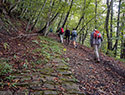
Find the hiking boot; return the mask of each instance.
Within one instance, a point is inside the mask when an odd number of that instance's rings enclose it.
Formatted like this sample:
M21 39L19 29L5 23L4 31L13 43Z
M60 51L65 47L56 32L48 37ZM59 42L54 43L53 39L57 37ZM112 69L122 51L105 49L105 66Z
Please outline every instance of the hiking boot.
M97 59L97 63L101 62L100 61L100 59Z

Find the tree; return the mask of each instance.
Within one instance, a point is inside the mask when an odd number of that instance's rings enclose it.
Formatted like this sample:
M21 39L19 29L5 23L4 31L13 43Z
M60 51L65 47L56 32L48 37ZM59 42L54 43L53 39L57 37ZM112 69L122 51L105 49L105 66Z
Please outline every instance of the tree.
M119 27L119 23L120 19L119 21L120 17L120 12L121 0L119 0L118 15L117 20L117 28L116 37L117 37L114 47L112 48L116 50L115 51L114 55L116 58L117 53L118 43L119 31L120 33L119 29L120 31Z
M45 0L43 5L36 18L34 23L31 28L31 32L33 30L38 21L40 17L40 15L42 12L44 8L47 1L48 0Z
M67 13L67 14L63 23L62 27L63 29L65 25L69 15L73 4L73 0L71 2L71 4L69 10Z
M95 0L95 29L97 28L97 24L96 26L97 22L97 0Z
M121 26L121 53L120 58L125 59L125 39L124 26L125 28L124 24L124 20L123 19ZM123 12L123 17L124 19L125 15Z
M125 59L125 31L124 33L125 26L125 22L124 24L125 20L124 17L125 19L125 15L124 11L125 7L122 1L121 11L121 15L122 13L121 18L121 24L120 29L121 33L120 31L121 37L121 49L120 54L121 52L120 57L120 58Z
M113 0L111 0L111 11L110 24L110 40L109 38L110 41L109 46L109 50L112 50L112 39L113 27Z
M108 44L108 46L107 49L109 49L107 50L107 54L108 54L108 50L111 50L112 48L110 44L111 43L111 40L110 40L110 34L109 34L109 16L110 16L110 8L111 8L111 3L109 2L109 0L107 0L107 15L106 15L106 21L105 21L105 30L106 30L106 34L107 34L107 40L108 40L108 43L107 44ZM110 4L109 4L110 3Z

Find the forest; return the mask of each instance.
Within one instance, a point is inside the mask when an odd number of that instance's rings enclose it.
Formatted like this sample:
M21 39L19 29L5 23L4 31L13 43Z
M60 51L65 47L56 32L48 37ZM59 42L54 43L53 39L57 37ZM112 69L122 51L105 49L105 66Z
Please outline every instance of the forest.
M55 32L59 27L67 28L68 26L71 31L73 28L77 29L79 37L78 39L79 43L81 43L87 46L88 46L89 35L93 30L95 28L99 30L103 35L104 40L103 45L103 50L105 53L118 58L125 58L125 48L124 31L125 13L124 15L125 10L124 8L125 6L123 1L121 0L72 0L8 0L12 5L10 6L9 13L10 15L12 12L16 12L20 18L25 18L28 22L26 30L27 32L32 31L35 27L39 28L39 33L43 33L46 37L47 32L51 26ZM31 25L30 29L29 30L29 25Z
M60 27L63 27L64 29L67 27L72 31L73 27L74 28L78 31L78 42L83 44L84 45L89 46L89 36L91 32L95 29L98 29L103 35L104 40L103 45L103 52L107 54L108 55L118 58L125 59L125 52L124 27L125 13L124 15L125 9L124 10L125 5L123 1L124 0L2 0L2 2L8 2L12 5L9 6L8 13L9 15L14 12L19 17L17 18L22 18L27 20L28 22L27 27L25 31L28 32L32 31L36 26L39 30L38 31L39 33L43 33L44 36L47 36L50 27L54 29L52 30L55 31ZM29 25L31 25L30 29Z
M0 95L63 95L124 95L125 91L125 27L125 0L0 0L0 63ZM65 31L67 28L71 31L75 28L78 34L77 38L78 48L76 49L72 48L72 45L67 46L67 45L59 43L57 32L61 26ZM102 60L100 64L94 62L93 56L93 51L90 45L90 34L96 29L100 31L103 37L100 56ZM50 29L52 29L52 33L50 33Z

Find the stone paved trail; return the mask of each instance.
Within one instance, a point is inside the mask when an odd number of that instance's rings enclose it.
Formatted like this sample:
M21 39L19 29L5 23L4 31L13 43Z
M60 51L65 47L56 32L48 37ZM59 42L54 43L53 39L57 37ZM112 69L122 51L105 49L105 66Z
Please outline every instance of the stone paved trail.
M15 82L17 83L10 83L14 85L13 86L10 90L6 91L0 91L0 95L84 95L84 93L79 90L79 85L78 85L76 80L73 76L70 68L68 63L62 61L62 59L56 58L58 59L53 59L52 63L48 63L43 66L44 67L38 67L31 70L15 70L17 71L13 74L14 78L13 82L17 81ZM19 86L21 89L16 90ZM7 85L9 84L5 84L3 85Z

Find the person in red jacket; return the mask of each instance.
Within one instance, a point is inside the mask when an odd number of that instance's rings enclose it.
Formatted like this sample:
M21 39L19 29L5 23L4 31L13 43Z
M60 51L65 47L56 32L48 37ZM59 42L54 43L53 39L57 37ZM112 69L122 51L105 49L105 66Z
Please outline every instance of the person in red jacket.
M57 31L58 33L59 38L60 36L60 42L63 43L63 40L64 32L63 28L59 28Z

